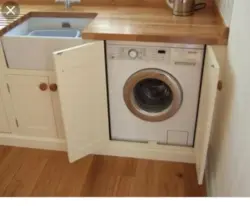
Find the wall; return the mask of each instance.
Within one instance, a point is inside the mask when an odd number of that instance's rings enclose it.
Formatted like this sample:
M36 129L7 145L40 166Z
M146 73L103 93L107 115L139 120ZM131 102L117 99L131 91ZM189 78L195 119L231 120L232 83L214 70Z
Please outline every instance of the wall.
M218 6L221 13L224 19L225 23L225 24L229 26L230 24L232 12L234 0L215 0L217 5Z
M217 106L215 123L212 138L210 144L208 156L207 181L209 195L214 196L250 196L250 180L249 176L250 172L250 166L249 162L250 156L250 74L250 58L249 54L250 42L250 26L249 22L250 0L235 0L232 15L232 20L228 19L226 20L230 22L230 31L229 44L226 52L228 56L227 64L224 68L223 74L222 76L224 87L220 95L219 101ZM231 15L226 12L226 18Z

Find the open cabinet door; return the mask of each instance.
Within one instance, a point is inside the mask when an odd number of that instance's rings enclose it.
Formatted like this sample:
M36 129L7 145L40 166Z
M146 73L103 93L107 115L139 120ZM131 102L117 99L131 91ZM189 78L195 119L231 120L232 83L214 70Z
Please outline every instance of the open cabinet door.
M207 46L202 82L200 101L199 108L197 124L194 149L196 161L196 170L197 172L198 184L202 184L204 176L206 165L207 153L208 151L209 141L212 129L212 125L214 113L217 94L217 85L219 80L220 68L216 59L215 55L211 46Z
M55 52L53 53L57 77L59 96L61 108L67 143L69 161L72 162L77 160L89 154L94 153L109 140L108 112L107 105L106 80L104 46L104 41L98 41Z

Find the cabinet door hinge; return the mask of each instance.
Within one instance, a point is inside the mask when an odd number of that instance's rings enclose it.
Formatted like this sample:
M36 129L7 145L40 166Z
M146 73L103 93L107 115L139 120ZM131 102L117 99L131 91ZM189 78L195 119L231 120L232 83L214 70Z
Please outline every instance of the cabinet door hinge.
M8 83L6 83L8 92L10 93L10 87Z
M15 119L16 125L18 128L19 126L19 124L17 119Z

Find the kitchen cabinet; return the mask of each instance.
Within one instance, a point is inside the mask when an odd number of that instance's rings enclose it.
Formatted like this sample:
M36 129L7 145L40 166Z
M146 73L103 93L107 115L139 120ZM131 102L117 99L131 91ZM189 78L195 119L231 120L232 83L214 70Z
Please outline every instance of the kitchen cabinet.
M6 85L8 92L8 99L12 109L12 113L11 118L13 123L13 133L20 135L24 135L40 137L57 137L56 128L54 115L53 111L51 93L49 87L49 78L46 76L17 75L6 75L5 78Z
M216 99L218 93L217 89L220 73L220 67L214 54L212 46L207 46L201 90L195 141L194 147L185 147L166 145L159 145L153 142L145 143L141 143L117 141L110 140L107 89L105 61L104 41L96 41L54 52L53 56L56 70L48 72L24 71L10 71L2 64L5 69L4 81L6 84L5 106L8 102L8 117L13 135L32 136L36 138L49 137L57 139L65 136L65 143L63 138L58 143L53 140L54 145L60 144L67 145L67 149L69 161L73 162L90 154L95 154L119 156L169 161L196 163L198 183L201 184L203 180L206 163L206 159L209 141L212 128ZM56 83L58 87L56 91L50 91L49 85ZM49 142L40 147L51 148L45 145ZM43 85L47 86L46 90ZM1 54L3 60L3 53Z
M187 160L186 154L193 155L197 171L198 183L202 185L206 163L206 159L209 141L212 128L212 124L217 93L217 86L219 79L219 73L220 69L213 51L212 47L208 46L206 54L202 84L195 141L194 148L188 148L173 146L160 145L149 143L132 143L119 141L113 141L109 139L109 129L107 103L107 91L105 77L105 67L104 46L102 41L79 46L56 52L54 54L61 107L65 130L66 139L68 147L68 154L70 162L75 161L89 154L101 154L153 159L164 159L164 157L178 161L178 156L183 155L181 161Z
M5 108L3 102L2 97L0 92L0 132L7 133L11 132L10 131L10 130L7 117Z

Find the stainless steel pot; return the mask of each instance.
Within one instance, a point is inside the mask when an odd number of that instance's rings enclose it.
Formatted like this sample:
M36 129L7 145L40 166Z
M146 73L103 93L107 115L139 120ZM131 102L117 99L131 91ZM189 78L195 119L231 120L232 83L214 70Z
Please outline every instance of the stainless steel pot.
M195 10L196 11L202 9L206 7L206 3L196 3L196 1L194 0L166 0L170 8L172 8L173 12L174 15L181 16L188 16L193 14Z

